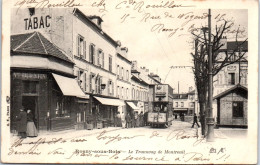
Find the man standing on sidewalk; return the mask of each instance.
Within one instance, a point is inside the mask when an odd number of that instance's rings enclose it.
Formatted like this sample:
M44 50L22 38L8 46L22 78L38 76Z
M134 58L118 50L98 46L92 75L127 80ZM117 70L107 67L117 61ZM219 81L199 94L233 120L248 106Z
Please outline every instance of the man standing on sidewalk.
M195 122L199 128L200 127L197 120L197 116L196 113L194 113L193 124L191 128L195 128L194 127Z

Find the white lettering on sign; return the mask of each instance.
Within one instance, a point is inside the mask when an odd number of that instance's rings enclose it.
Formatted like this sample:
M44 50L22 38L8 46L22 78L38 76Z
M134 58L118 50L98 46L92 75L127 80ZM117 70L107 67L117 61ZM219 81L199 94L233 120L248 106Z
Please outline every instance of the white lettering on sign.
M51 17L52 16L49 15L45 16L45 19L42 15L40 18L36 17L33 17L24 19L25 23L25 30L36 29L38 29L43 28L50 27L49 19L51 19Z
M227 66L227 70L230 71L235 71L236 70L236 66Z

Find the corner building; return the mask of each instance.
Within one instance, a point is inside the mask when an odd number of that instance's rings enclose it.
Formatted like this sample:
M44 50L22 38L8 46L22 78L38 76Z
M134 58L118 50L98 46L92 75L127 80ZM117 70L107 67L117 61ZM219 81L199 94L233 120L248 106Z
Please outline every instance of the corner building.
M103 20L97 16L86 16L83 12L78 9L63 9L59 8L53 9L37 9L32 8L28 9L12 10L12 22L11 31L12 35L23 34L38 32L64 54L64 56L70 60L70 74L63 74L71 78L76 81L76 84L84 94L77 94L79 99L74 101L77 105L73 114L73 121L69 128L74 125L77 129L81 129L85 127L85 123L91 123L93 127L97 127L97 123L101 123L102 126L107 125L105 126L113 125L115 118L116 112L125 105L124 101L119 99L117 88L117 70L116 66L117 53L116 55L117 49L120 45L101 29ZM129 93L126 95L130 96L130 87L124 86L124 91L129 88ZM58 84L58 89L62 91L62 83ZM55 108L45 107L50 111L55 111ZM130 79L130 69L128 69L128 79ZM64 72L64 68L60 68L60 72ZM125 71L125 81L127 82L126 77L127 75ZM74 89L73 85L67 87ZM56 62L59 64L63 66L63 63ZM35 69L30 66L31 71ZM129 97L124 96L124 100ZM129 81L126 84L130 86ZM56 108L59 107L57 102ZM126 63L130 65L129 61ZM49 96L46 97L50 100ZM57 118L54 114L54 118Z

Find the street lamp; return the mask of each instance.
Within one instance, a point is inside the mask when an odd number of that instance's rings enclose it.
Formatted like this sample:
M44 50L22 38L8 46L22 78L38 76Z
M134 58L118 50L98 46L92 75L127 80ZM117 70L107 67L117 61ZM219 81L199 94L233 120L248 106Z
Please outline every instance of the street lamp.
M214 141L214 122L212 106L213 100L213 76L212 69L213 65L212 58L212 49L211 32L211 9L209 9L208 20L208 27L202 27L201 29L204 33L204 34L208 33L208 76L208 97L208 115L206 119L206 122L208 126L207 139L208 142L210 142Z
M211 9L209 9L208 20L208 34L209 44L208 49L209 49L208 53L209 57L208 60L209 78L209 83L208 100L209 98L208 104L209 108L208 106L209 111L207 119L208 130L207 141L211 142L214 141L214 121L212 109L213 97L213 79L212 66L213 68L212 59L212 51L211 34Z

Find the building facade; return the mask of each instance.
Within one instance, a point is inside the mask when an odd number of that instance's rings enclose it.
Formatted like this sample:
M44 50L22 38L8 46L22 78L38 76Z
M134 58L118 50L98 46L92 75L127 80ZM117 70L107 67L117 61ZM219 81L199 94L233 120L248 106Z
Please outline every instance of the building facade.
M19 112L19 109L23 108L26 110L31 109L34 116L34 121L38 131L43 131L50 130L54 131L74 128L76 116L80 101L85 102L88 98L79 87L73 73L74 64L71 59L51 42L38 32L21 34L11 36L11 67L10 65L11 75L11 131L16 129L16 118Z
M224 44L224 46L220 49L219 58L220 62L222 62L221 60L227 54L229 54L230 58L227 62L230 65L225 66L218 74L214 76L213 81L213 97L217 98L217 96L222 94L238 85L240 85L246 88L247 88L248 82L248 43L246 40L245 42L239 41L237 42L229 41L225 38L221 40ZM221 117L219 111L223 111L225 106L221 105L218 99L214 99L213 106L213 117L214 115L216 121L220 121L221 119L219 118L228 118L223 116L223 114L229 114L227 113L222 113ZM243 106L247 106L247 104L243 104ZM223 101L224 98L219 99ZM222 123L216 122L220 125ZM243 125L246 123L240 123ZM242 55L242 58L238 58L241 57ZM243 97L245 97L244 94Z

